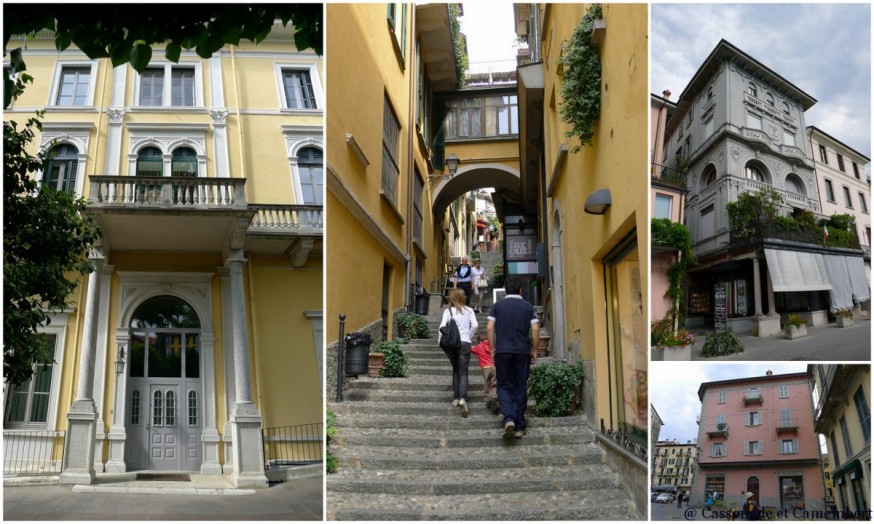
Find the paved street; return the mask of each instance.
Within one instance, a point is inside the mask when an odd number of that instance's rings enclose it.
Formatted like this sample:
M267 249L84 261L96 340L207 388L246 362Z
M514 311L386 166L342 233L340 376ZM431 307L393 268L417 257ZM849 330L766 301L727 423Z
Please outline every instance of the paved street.
M128 492L117 493L102 491L77 492L70 486L47 485L35 486L3 486L3 520L81 520L96 521L119 520L220 520L323 520L323 477L284 481L261 490L211 490L211 492L229 494L183 494L194 489L166 489L161 494L141 493L135 488L120 489ZM142 488L141 491L156 491Z
M853 326L846 328L838 328L834 323L818 327L808 327L808 336L797 340L788 340L782 333L764 338L754 337L748 334L738 335L745 348L745 352L719 357L702 357L702 349L706 336L713 330L692 330L696 342L692 350L692 360L713 362L736 361L869 361L871 357L871 324L870 317L857 318Z

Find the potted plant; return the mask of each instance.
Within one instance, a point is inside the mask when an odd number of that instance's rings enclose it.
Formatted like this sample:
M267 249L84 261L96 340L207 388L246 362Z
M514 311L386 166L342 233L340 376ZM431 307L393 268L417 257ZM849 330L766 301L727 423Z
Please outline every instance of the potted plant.
M807 336L807 321L797 314L790 314L787 318L785 330L786 337L791 340Z
M853 310L850 308L840 308L834 312L834 313L838 327L848 327L853 325L855 316Z
M545 328L540 329L539 343L537 348L537 354L538 358L546 356L548 353L549 344L551 339L551 336Z
M396 340L379 342L375 347L371 355L378 354L378 360L381 360L381 365L376 374L370 376L377 376L387 378L404 378L407 374L407 364L410 358L403 351L400 340Z
M428 339L431 335L426 318L420 314L409 312L411 313L403 313L397 316L396 321L396 325L398 329L399 338L405 339L406 343L411 339Z
M694 338L686 329L680 329L675 332L668 330L657 334L654 328L651 342L653 350L652 360L657 361L691 361L691 348L694 343Z
M363 332L352 332L344 338L346 351L345 356L345 371L347 376L352 376L356 377L367 373L368 365L368 354L372 339L370 334Z
M530 395L535 398L534 410L536 415L553 417L571 415L575 411L577 390L583 382L583 371L582 362L571 364L561 361L555 361L545 364L539 364L531 367L528 384Z
M734 333L730 332L718 332L708 335L703 346L702 351L703 356L708 357L726 355L745 351L743 345Z

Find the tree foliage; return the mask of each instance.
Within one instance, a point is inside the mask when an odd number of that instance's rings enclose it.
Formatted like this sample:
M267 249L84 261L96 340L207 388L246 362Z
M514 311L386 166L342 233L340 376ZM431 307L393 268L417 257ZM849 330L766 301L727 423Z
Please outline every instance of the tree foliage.
M55 45L59 53L74 44L91 59L109 58L114 68L128 62L139 73L147 67L153 56L152 45L166 44L164 55L167 60L177 63L183 50L194 50L201 58L208 58L225 45L238 45L241 40L248 40L257 44L265 39L273 27L275 20L280 20L285 27L290 22L295 29L294 41L297 49L313 49L318 55L322 53L322 4L176 4L172 5L140 4L6 4L4 8L4 51L8 49L12 35L31 35L44 29L55 32ZM4 70L6 79L4 109L11 103L9 73L24 70L19 54Z
M562 76L560 114L563 121L571 124L572 128L565 134L569 137L577 136L582 145L591 145L594 135L594 126L600 115L600 100L601 66L598 49L591 42L595 20L603 18L601 4L593 4L575 29L570 39L563 43L561 56L557 62L565 68ZM571 150L576 153L582 147L578 145Z
M52 362L53 348L47 346L36 328L50 322L45 310L61 310L69 305L68 298L78 285L76 280L67 278L67 274L74 272L85 274L91 271L91 265L84 256L99 237L93 218L83 215L85 201L36 182L30 174L41 169L48 159L45 150L35 156L27 151L28 145L34 138L36 130L41 130L41 113L29 119L21 129L16 121L3 121L4 147L3 241L4 255L3 315L4 373L6 382L16 384L30 380L33 362Z
M684 288L683 284L686 274L687 268L698 263L697 259L692 248L691 237L687 227L682 224L674 222L665 218L653 218L651 222L651 241L653 245L670 247L680 252L676 260L667 267L667 275L669 279L669 286L664 297L671 299L671 308L666 315L671 318L672 332L675 334L680 323L680 308L684 295Z

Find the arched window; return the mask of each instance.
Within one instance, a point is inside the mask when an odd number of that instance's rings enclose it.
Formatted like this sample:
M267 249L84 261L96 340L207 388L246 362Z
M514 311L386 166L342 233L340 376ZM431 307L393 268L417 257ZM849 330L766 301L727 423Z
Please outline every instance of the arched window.
M712 165L708 165L705 169L702 175L702 179L704 182L704 187L712 185L716 180L717 175L715 167Z
M793 174L789 174L786 179L785 187L787 191L803 195L806 195L805 185L801 179L797 175Z
M198 316L192 307L186 302L178 297L162 295L147 300L140 305L133 314L130 325L134 328L199 328L200 324Z
M71 194L75 194L78 165L78 149L74 146L70 144L61 144L52 148L49 153L49 158L43 179L43 183L47 186L60 191L64 191Z
M748 85L748 92L751 96L756 97L757 95L757 89L756 85L752 82L751 81Z
M131 338L129 365L131 378L200 378L200 346L199 319L194 309L184 300L171 296L157 296L143 302L135 311L130 322Z
M198 161L197 156L194 150L188 147L180 147L173 151L171 170L171 176L194 177L198 176Z
M145 147L139 151L137 159L136 176L147 176L158 177L163 175L163 159L161 151L156 147Z
M784 101L782 104L783 108L783 112L787 115L791 114L790 113L790 108L788 103Z
M311 147L307 147L300 150L298 154L298 163L299 179L303 200L302 204L311 205L322 205L324 200L323 191L324 186L323 169L323 152L317 148Z
M773 94L769 92L770 93L766 93L766 101L769 106L774 107L775 107L775 102Z
M765 183L765 177L760 169L752 165L747 165L745 169L745 174L746 178L760 182Z

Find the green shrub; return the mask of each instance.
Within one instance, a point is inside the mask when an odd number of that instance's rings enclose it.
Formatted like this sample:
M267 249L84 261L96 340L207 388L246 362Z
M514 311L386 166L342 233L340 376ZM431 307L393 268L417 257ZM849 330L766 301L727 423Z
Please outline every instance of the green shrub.
M333 455L330 449L331 438L336 435L337 431L335 426L336 422L336 414L329 409L326 414L326 462L326 471L329 473L335 473L339 465L339 460L335 457Z
M529 394L536 399L534 410L538 416L568 416L576 388L583 382L583 371L582 362L571 364L559 361L546 364L536 365L531 368L528 384Z
M402 313L396 317L396 326L398 329L400 337L408 341L411 339L428 339L431 335L427 321L424 316L414 313Z
M580 144L573 147L572 152L576 153L581 149L581 145L592 145L594 134L594 127L600 115L601 89L601 67L599 49L591 42L595 20L603 18L601 4L592 4L569 39L562 44L562 52L557 62L564 68L561 74L561 93L560 116L564 122L571 124L571 130L565 133L568 137L578 137Z
M800 315L796 314L791 314L787 316L786 326L794 326L799 327L804 326L808 323Z
M741 342L733 332L720 332L708 335L703 346L703 356L708 357L725 355L743 352L744 348Z
M371 349L371 352L384 354L384 365L380 372L380 377L389 378L404 378L407 374L407 364L409 360L409 356L405 355L399 341L395 340L391 341L384 341L377 344Z

